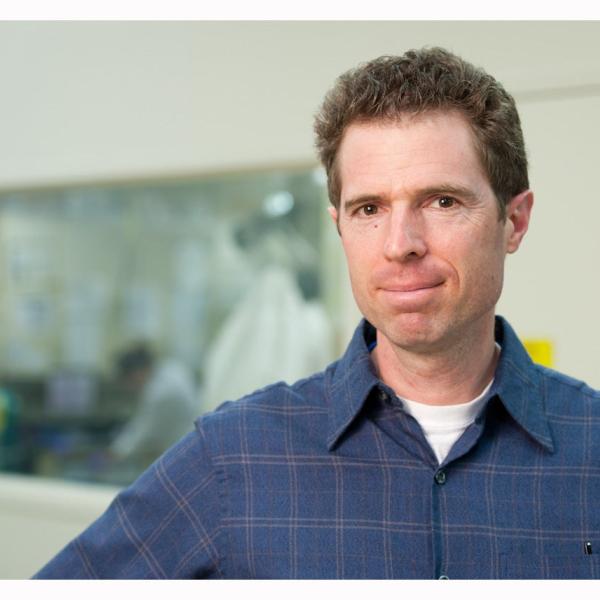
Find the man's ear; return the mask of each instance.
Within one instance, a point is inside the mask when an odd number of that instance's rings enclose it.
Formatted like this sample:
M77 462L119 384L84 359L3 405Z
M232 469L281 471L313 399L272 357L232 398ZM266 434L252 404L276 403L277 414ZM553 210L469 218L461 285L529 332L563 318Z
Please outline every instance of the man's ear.
M534 198L532 190L526 190L512 198L506 207L506 248L508 253L514 253L519 247L523 238L528 230Z
M328 211L332 219L336 226L338 233L341 237L341 232L340 230L338 217L338 213L337 209L333 206L328 206Z

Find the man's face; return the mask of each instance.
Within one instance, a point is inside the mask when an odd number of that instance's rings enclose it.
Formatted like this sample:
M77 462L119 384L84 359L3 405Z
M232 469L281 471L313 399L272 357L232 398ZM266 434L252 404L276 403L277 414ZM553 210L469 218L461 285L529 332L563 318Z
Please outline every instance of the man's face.
M361 312L393 345L415 352L450 349L458 340L473 339L493 322L494 308L502 290L504 261L507 252L515 252L526 231L533 198L529 191L514 197L507 207L507 220L500 222L497 201L475 151L473 134L463 116L455 112L432 112L416 118L407 117L399 123L357 123L348 127L340 146L337 163L341 185L341 200L339 212L332 208L330 212L338 224L348 264L353 293Z

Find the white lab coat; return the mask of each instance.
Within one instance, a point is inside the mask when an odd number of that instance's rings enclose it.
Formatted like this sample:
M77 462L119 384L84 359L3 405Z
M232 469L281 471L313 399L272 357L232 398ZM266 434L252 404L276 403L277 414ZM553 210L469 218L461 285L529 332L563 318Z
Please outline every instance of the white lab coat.
M331 327L323 309L318 303L305 301L292 274L285 269L277 266L270 266L263 270L245 296L229 316L211 347L207 358L203 404L203 411L212 410L226 400L235 400L270 383L282 380L291 383L324 368L332 358L332 334Z
M198 414L197 393L192 375L184 365L172 359L167 359L157 365L143 389L142 396L137 411L113 442L111 448L112 452L121 459L142 456L158 456L193 428L193 423Z

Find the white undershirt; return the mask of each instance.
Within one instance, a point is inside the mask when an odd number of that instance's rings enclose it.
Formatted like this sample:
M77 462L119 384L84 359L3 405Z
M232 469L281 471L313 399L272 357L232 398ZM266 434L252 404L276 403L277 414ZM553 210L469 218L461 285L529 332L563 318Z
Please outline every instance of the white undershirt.
M485 397L493 382L493 377L481 394L470 402L453 405L444 405L440 406L426 404L399 397L406 412L412 415L420 425L440 464L444 459L455 442L475 419L485 400Z
M414 417L421 427L440 464L441 464L454 444L466 429L475 419L485 401L485 397L493 384L494 378L492 379L478 397L468 402L455 405L430 405L407 399L398 396L406 412ZM496 352L501 352L501 346L496 342Z

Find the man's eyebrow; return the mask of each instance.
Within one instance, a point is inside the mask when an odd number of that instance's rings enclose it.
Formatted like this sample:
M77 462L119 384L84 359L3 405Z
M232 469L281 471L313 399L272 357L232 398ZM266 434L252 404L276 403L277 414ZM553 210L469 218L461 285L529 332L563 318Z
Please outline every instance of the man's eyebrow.
M459 196L468 199L477 199L477 194L471 189L461 185L441 183L418 190L416 196L422 198L434 195L445 194Z

